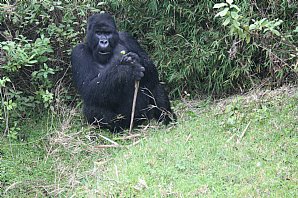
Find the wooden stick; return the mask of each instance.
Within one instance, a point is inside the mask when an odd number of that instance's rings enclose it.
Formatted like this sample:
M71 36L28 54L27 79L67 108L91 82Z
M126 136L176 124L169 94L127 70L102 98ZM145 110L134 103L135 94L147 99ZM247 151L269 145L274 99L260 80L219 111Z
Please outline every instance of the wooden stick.
M237 143L239 144L244 136L248 128L251 123L251 122L250 120L246 127L243 131L239 138L238 137Z
M126 136L123 137L115 138L115 140L122 140L133 139L138 137L142 137L142 134L134 134Z
M113 144L118 146L120 145L116 142L102 135L98 134L99 136Z
M117 148L122 147L120 145L116 145L112 144L114 145L97 145L93 147L95 148L99 148L97 149L106 148Z
M130 125L129 134L131 134L133 126L133 122L135 111L136 102L138 90L139 88L139 81L135 81L135 87L133 101L132 107L131 120Z

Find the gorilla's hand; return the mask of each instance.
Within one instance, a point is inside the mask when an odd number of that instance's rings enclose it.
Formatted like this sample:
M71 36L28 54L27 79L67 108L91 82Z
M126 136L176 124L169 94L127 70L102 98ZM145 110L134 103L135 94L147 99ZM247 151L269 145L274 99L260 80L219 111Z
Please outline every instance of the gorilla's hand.
M133 68L133 73L135 80L139 80L138 81L144 76L145 69L140 63L140 58L137 53L130 52L122 56L121 63L124 64L131 65Z
M140 81L142 77L144 77L145 68L141 65L142 64L137 63L135 65L134 63L133 69L133 73L135 80Z
M131 64L140 63L140 57L138 56L139 55L133 52L130 52L122 56L121 63L124 64Z

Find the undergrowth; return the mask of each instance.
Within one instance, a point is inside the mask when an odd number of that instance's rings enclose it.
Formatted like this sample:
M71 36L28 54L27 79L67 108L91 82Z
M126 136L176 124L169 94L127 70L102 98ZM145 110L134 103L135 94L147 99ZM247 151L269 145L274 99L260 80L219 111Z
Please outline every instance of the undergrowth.
M20 131L21 121L48 110L60 111L54 107L62 101L67 104L73 103L76 93L72 84L70 64L70 53L73 47L85 40L87 18L96 12L105 11L115 16L119 31L127 31L137 38L157 66L161 80L165 82L171 98L175 99L183 97L198 98L202 93L214 97L220 97L235 93L243 93L254 87L261 87L274 88L297 81L297 57L298 25L297 14L298 4L294 1L283 0L279 1L238 1L229 0L215 1L211 0L201 1L186 1L182 0L168 1L151 0L145 1L121 1L115 0L95 1L89 0L81 1L59 0L35 0L31 1L0 1L0 131L10 138L16 139Z

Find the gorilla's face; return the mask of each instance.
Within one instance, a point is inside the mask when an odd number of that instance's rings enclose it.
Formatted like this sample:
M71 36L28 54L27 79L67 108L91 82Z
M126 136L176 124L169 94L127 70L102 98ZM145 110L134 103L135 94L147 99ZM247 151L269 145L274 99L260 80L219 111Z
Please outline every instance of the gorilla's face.
M96 14L89 18L88 22L87 37L87 42L93 53L93 56L100 62L104 62L108 61L112 54L115 47L118 43L119 39L119 35L117 31L114 19L109 15L104 13L100 13L102 14Z

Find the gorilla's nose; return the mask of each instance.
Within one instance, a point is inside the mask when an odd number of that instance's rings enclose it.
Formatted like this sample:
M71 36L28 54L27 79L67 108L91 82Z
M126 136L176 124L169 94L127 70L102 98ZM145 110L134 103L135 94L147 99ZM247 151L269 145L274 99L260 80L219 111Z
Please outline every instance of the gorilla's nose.
M100 47L105 48L107 47L109 43L108 44L108 40L104 39L100 39L99 42Z

